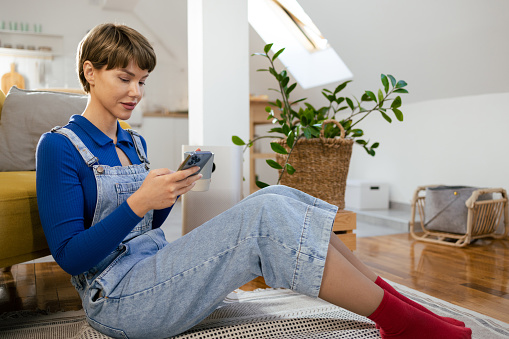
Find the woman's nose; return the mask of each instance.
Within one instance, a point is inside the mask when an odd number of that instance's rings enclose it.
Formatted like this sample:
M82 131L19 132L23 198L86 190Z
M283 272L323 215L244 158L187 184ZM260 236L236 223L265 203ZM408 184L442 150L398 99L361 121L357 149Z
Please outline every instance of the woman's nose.
M135 82L134 81L130 87L130 96L135 97L140 97L142 93L142 89L140 85L137 83Z

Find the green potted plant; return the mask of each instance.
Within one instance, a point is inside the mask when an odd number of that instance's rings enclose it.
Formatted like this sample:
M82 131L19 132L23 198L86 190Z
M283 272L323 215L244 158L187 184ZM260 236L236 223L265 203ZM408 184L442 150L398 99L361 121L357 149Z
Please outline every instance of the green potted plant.
M312 178L310 185L316 186L317 179L322 179L315 168L308 169L306 164L298 161L297 152L302 152L305 147L313 144L316 148L301 157L306 161L312 160L316 154L324 158L321 165L342 162L342 168L344 181L341 185L346 187L346 180L351 152L351 146L354 142L362 147L369 155L374 156L380 143L366 140L364 132L358 125L367 117L375 112L381 115L388 123L392 122L391 114L399 121L403 121L403 114L400 109L402 100L399 94L409 93L406 89L407 83L402 80L398 81L391 75L381 74L382 87L375 92L366 90L360 98L343 96L341 94L351 80L343 82L333 90L323 89L322 93L329 103L321 108L316 108L309 103L305 102L306 98L291 101L290 96L297 84L290 82L290 78L286 70L278 72L275 67L274 62L284 50L284 47L271 56L269 54L272 44L267 44L264 48L264 53L257 53L253 54L267 59L270 67L258 71L268 72L277 80L278 89L270 89L279 92L280 96L266 108L268 118L276 126L269 131L269 135L257 137L246 142L237 136L232 137L233 144L244 145L246 149L258 141L265 138L277 139L270 143L272 149L276 154L276 161L271 159L266 160L268 165L279 171L278 184L286 184L306 191L310 191L298 186L298 177L303 175L307 171ZM261 188L268 186L265 182L256 181L256 185ZM339 173L330 173L336 179ZM340 147L342 160L338 156ZM325 149L329 149L329 154L325 154ZM339 189L344 194L344 187ZM274 109L280 113L275 115ZM331 194L336 197L337 192ZM337 150L331 153L331 149Z

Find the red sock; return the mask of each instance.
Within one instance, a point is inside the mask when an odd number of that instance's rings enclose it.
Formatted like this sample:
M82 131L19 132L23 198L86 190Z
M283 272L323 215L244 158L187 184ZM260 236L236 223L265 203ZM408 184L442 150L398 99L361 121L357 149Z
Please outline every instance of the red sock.
M470 339L472 333L471 328L459 327L443 321L427 313L421 311L415 308L401 300L387 291L384 291L384 296L379 306L368 318L380 326L380 333L383 338L397 338L420 339L444 338L453 339Z
M465 327L465 323L456 319L448 317L443 317L436 314L419 304L404 296L397 291L389 284L380 277L378 276L375 282L377 285L386 291L395 296L406 303L422 311L449 323L458 326Z

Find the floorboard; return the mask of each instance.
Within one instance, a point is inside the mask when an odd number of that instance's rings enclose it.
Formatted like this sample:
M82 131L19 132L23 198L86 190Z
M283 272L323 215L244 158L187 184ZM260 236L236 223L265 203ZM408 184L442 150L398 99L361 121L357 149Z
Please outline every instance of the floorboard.
M354 253L372 269L384 278L463 307L485 314L499 320L509 323L509 240L480 240L465 248L457 248L441 245L414 241L408 233L362 238L357 238L357 249ZM82 308L79 296L70 283L70 275L66 273L53 262L14 265L10 272L0 272L0 313L24 310L72 311ZM243 291L267 287L261 277L242 287Z

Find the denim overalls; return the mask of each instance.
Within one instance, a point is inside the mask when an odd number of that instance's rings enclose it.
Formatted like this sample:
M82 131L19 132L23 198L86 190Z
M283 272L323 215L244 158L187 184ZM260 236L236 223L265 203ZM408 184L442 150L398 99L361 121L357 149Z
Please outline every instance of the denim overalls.
M273 288L282 287L314 297L318 297L329 241L337 207L299 191L285 186L270 186L250 195L233 207L208 221L191 232L171 243L166 242L162 229L151 229L152 212L148 213L116 249L95 267L84 273L72 277L72 282L80 295L88 321L92 327L105 334L117 338L167 338L183 332L200 322L220 305L227 294L258 276L263 275L267 284ZM108 215L138 189L148 173L147 160L137 132L130 131L142 164L118 167L102 166L77 136L69 129L61 128L54 130L68 137L94 172L97 183L97 205L92 225Z

